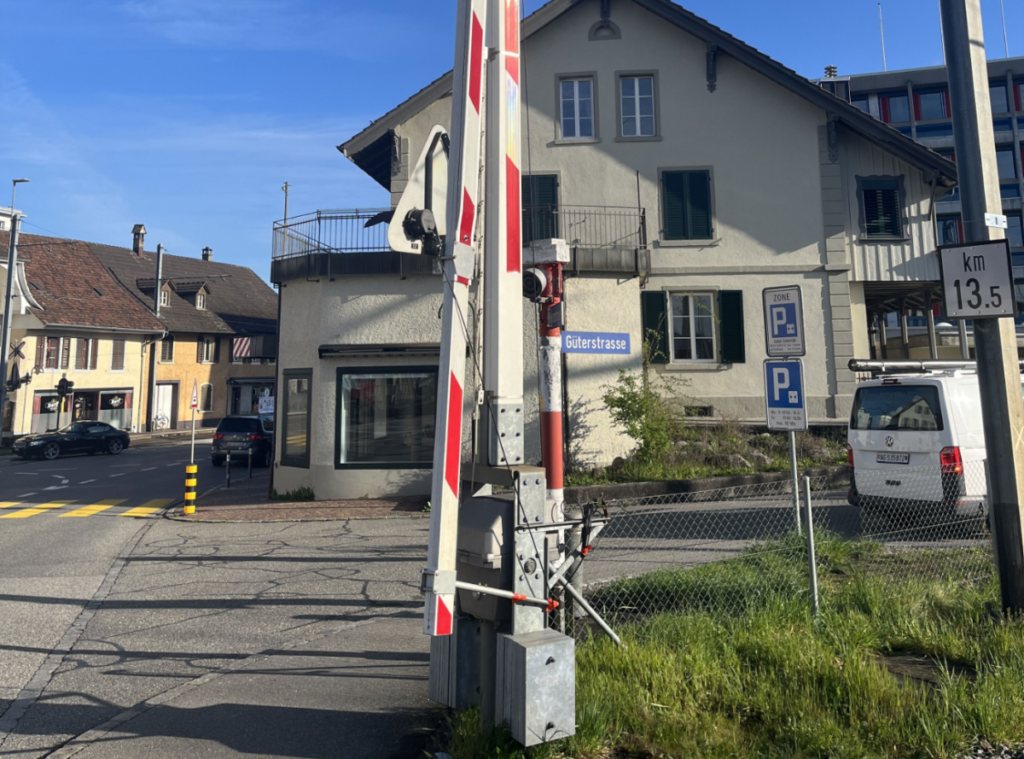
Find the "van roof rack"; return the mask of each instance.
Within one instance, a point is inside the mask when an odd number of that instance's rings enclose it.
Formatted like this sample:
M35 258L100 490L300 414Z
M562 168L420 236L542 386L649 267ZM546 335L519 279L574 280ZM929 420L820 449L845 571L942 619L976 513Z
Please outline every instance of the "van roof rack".
M851 359L847 365L850 370L856 372L869 372L874 376L891 374L922 373L963 370L976 370L978 362L963 360L877 360ZM1024 360L1020 364L1024 369Z

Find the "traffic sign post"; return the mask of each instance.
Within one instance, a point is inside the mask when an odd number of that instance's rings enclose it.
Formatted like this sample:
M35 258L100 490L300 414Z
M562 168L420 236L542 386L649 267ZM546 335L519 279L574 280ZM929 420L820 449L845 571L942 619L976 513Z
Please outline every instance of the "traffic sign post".
M197 482L197 468L195 465L195 417L198 406L198 386L197 379L194 378L191 398L190 403L192 418L191 443L191 452L190 465L187 469L186 488L186 499L183 509L183 513L192 515L195 511L195 489Z
M763 303L765 322L766 350L767 355L772 358L801 357L806 355L806 346L802 302L802 292L799 284L783 287L767 288L763 289Z
M944 295L945 315L951 319L1017 317L1017 305L1013 284L1011 253L1008 240L1000 239L964 245L944 246L939 248L939 262Z
M803 367L801 359L787 361L778 361L768 360L764 361L766 398L766 413L769 430L784 430L788 432L794 513L797 532L801 533L800 504L795 436L795 431L808 429Z

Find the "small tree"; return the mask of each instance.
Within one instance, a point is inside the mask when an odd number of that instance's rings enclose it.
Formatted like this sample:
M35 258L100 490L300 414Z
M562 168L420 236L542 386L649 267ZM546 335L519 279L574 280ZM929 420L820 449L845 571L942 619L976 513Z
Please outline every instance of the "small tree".
M606 392L603 399L614 422L624 428L626 434L639 444L634 455L639 463L648 464L661 459L669 451L675 426L675 422L664 401L651 386L651 361L660 354L658 331L649 329L642 350L643 361L640 373L620 369L615 385L605 386Z

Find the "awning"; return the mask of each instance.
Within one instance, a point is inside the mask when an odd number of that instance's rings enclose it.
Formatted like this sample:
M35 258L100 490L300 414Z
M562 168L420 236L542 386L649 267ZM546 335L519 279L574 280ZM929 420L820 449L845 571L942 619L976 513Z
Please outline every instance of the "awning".
M275 384L275 377L235 377L228 379L227 384L230 386L255 385L271 385Z
M423 356L438 357L440 353L440 344L401 344L373 345L345 344L343 345L320 345L319 354L320 359L336 357L375 357L398 356Z

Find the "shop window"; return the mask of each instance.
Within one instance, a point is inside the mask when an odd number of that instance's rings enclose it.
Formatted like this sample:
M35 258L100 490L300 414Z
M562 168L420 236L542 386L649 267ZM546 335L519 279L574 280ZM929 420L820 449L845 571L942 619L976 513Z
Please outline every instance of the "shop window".
M661 171L663 240L710 240L713 235L713 219L711 174L710 170L691 170L687 171Z
M433 462L435 420L437 397L437 367L395 367L367 369L339 369L337 376L338 399L337 404L336 467L389 468L430 468Z
M654 291L642 293L641 307L644 339L652 348L651 362L657 364L706 362L745 363L745 333L742 291L720 291L716 293L670 293Z
M285 370L283 374L284 388L281 420L283 429L281 452L281 465L302 468L310 468L310 403L312 372L311 368L301 370Z

